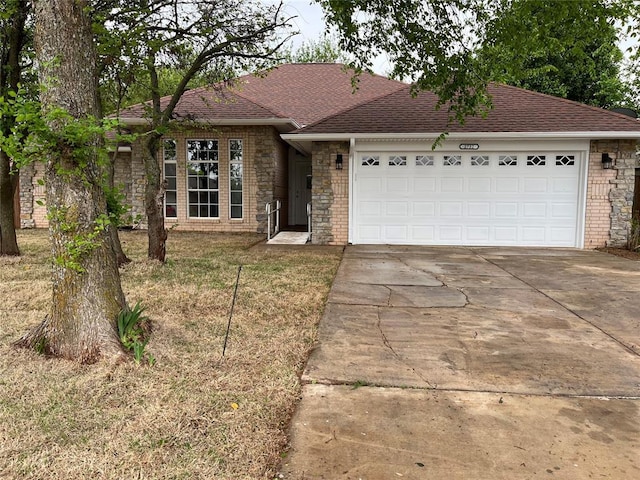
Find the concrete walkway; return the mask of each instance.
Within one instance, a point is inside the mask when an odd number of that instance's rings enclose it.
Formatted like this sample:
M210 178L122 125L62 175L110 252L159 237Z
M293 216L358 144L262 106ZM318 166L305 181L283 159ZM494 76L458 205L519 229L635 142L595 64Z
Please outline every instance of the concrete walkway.
M620 479L640 478L640 263L602 253L578 250L348 246L320 325L319 342L304 372L303 398L291 425L291 450L281 466L281 479L519 479L542 478L585 479L597 478Z

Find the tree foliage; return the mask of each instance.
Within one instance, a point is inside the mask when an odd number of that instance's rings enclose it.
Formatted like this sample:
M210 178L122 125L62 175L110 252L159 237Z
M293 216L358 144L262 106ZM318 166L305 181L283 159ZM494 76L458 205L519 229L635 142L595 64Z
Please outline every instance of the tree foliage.
M347 56L340 49L335 38L328 36L324 36L316 40L312 39L304 42L294 50L291 46L283 52L284 60L289 63L346 63L348 60Z
M577 101L583 103L606 108L618 105L624 102L627 91L620 75L623 54L616 44L621 33L619 27L629 14L628 6L623 2L580 0L561 2L546 0L514 0L506 3L502 13L488 24L487 35L480 52L481 59L488 64L492 79L512 85Z
M94 28L99 39L102 74L116 89L115 101L109 100L117 106L128 103L127 99L141 91L146 92L148 101L144 104L151 131L144 138L144 160L146 177L145 208L148 225L149 245L148 254L150 258L164 261L167 232L164 226L162 207L164 193L157 156L162 136L173 122L175 109L186 90L195 83L214 83L231 78L249 69L263 69L271 66L278 58L278 52L288 37L288 19L282 15L282 5L266 5L256 0L133 0L106 0L94 10ZM162 79L171 79L163 86ZM160 99L166 95L166 102Z
M488 74L483 63L479 62L475 53L480 44L483 28L493 16L496 2L477 0L433 0L428 2L420 0L354 0L347 2L340 0L318 0L324 10L329 27L335 27L340 48L353 56L353 66L358 70L371 70L373 57L386 52L393 67L390 76L414 82L414 92L421 90L432 90L439 98L439 105L447 104L453 116L461 123L467 115L472 115L485 110L490 103L486 90Z
M445 105L459 122L464 122L465 116L484 112L491 104L485 90L488 82L495 79L604 106L619 102L624 90L618 76L620 53L614 42L620 28L628 24L629 18L637 14L638 3L631 0L580 0L564 1L542 0L364 0L318 0L324 9L329 27L335 27L341 49L353 55L355 67L370 70L372 58L381 53L386 53L393 64L392 76L414 82L414 91L426 89L438 94L440 106Z
M27 77L26 72L31 63L31 41L32 29L30 1L24 0L7 0L0 12L0 102L6 107L9 101L17 95L20 85ZM10 155L0 145L0 255L20 255L14 224L14 196L18 187L18 169ZM15 123L15 117L13 113L3 107L0 117L0 139L5 138L10 135Z

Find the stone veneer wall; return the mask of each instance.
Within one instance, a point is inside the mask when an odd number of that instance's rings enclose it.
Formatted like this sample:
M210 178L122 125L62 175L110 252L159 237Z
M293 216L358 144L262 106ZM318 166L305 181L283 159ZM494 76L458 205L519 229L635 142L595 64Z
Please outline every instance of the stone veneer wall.
M252 131L254 143L253 168L253 172L255 176L255 193L251 196L255 203L253 210L256 216L254 217L257 233L266 233L267 227L267 217L265 208L267 203L278 199L282 202L287 198L278 198L276 190L276 171L279 164L287 161L284 147L281 149L281 141L277 132L273 127L265 126L261 127L252 127Z
M286 223L287 183L288 179L287 150L275 129L269 126L222 126L208 129L181 129L165 135L177 141L178 205L178 217L165 219L166 227L181 230L206 231L252 231L262 233L266 232L265 203L276 198L282 200ZM219 141L219 189L220 217L215 219L187 218L186 139L215 139ZM146 180L144 172L142 138L132 144L132 152L120 152L116 158L114 183L121 187L127 202L131 207L130 213L134 226L146 228L146 219L144 201ZM23 168L20 187L21 203L21 227L47 227L46 208L37 204L37 200L44 200L44 187L38 184L43 172L43 166L38 164ZM243 219L231 219L229 209L229 139L242 139L244 148ZM162 153L158 159L162 163Z
M278 136L276 140L276 157L274 177L274 195L276 200L280 200L281 204L280 217L280 222L281 228L286 228L289 224L289 220L288 216L289 212L289 189L289 173L288 150L287 145L280 141Z
M342 245L348 243L348 199L349 177L349 142L313 142L312 155L312 244ZM336 170L335 165L336 156L339 152L343 155L343 170Z
M635 184L635 169L638 164L636 157L636 140L597 140L591 142L589 160L589 173L588 177L585 232L585 248L596 248L606 246L626 246L632 212L632 207ZM602 153L608 153L614 160L614 168L610 170L604 170L601 163Z

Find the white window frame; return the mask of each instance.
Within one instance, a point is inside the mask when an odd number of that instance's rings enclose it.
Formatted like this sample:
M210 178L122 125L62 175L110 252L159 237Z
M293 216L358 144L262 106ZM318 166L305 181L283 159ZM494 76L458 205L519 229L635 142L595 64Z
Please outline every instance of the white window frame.
M201 219L206 220L215 219L220 219L220 159L219 155L220 149L220 143L219 139L213 138L200 138L198 139L187 139L185 143L186 155L186 167L187 217L190 219ZM200 163L217 164L217 188L201 188L191 189L189 185L190 175L189 165L194 163ZM191 216L191 209L192 203L189 195L195 191L198 195L198 214L200 210L200 206L205 204L200 202L200 194L207 191L209 195L213 192L217 193L217 204L218 216ZM203 160L191 161L189 157L189 145L194 142L215 142L216 150L208 150L216 152L216 160ZM210 202L207 204L209 209L215 204ZM202 178L202 176L198 176L194 178Z
M229 180L228 178L229 186L229 220L242 220L244 217L244 161L244 144L243 139L236 138L234 139L229 139L228 146L229 144ZM239 165L241 174L240 178L241 182L241 190L232 190L232 167L235 165ZM239 160L234 158L232 146L232 142L239 142L240 148L240 153ZM240 193L242 202L240 204L232 203L232 199L233 193ZM234 207L240 206L242 215L238 217L234 217L232 213Z
M163 203L163 214L164 218L177 218L178 204L178 200L177 179L178 175L177 166L177 143L175 139L169 138L165 138L162 143L163 159L162 177L165 182L169 178L173 178L175 182L175 188L166 188ZM175 203L169 203L169 205L173 205L175 209L175 215L171 216L167 215L167 192L174 192L176 197L175 199ZM174 165L175 169L175 174L170 176L166 175L166 165ZM173 143L173 157L167 157L167 150L166 146L169 142Z

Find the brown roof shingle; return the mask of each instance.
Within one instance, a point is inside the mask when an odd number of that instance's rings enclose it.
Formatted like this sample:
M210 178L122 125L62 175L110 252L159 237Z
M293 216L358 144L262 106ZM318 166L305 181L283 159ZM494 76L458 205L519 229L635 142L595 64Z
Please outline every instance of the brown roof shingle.
M263 76L246 75L237 79L231 86L202 87L185 92L175 110L174 117L181 118L210 120L221 119L246 119L291 118L301 125L307 125L337 113L345 109L402 89L406 84L383 77L364 73L357 78L358 88L354 93L351 82L353 73L345 70L343 65L337 64L313 63L309 64L285 64L273 69ZM124 110L120 113L120 118L145 118L145 105L139 104ZM164 109L170 97L165 97L160 101Z
M450 123L446 105L436 111L437 96L430 92L423 92L412 98L409 86L365 104L353 107L293 133L367 133L382 134L421 133L438 134L443 132L452 133L509 132L592 132L603 131L640 132L640 122L630 117L571 101L505 85L491 84L488 89L493 98L493 108L486 117L468 117L463 126L455 122Z

